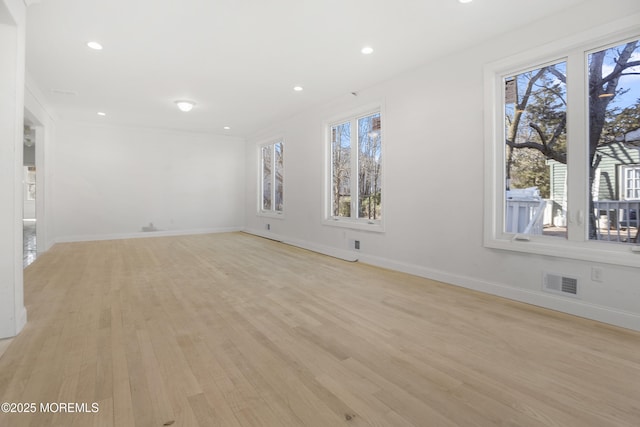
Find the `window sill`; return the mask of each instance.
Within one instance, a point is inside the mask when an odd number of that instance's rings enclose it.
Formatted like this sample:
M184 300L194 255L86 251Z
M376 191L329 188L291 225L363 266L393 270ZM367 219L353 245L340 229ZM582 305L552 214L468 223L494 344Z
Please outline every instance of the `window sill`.
M385 231L384 227L384 223L381 221L376 221L372 223L365 221L354 220L344 219L337 219L332 218L323 220L323 225L366 231L373 232L381 233Z
M260 217L263 217L277 219L283 219L286 217L285 216L284 212L278 212L280 213L272 212L268 212L259 211L256 215Z
M506 235L501 238L491 238L485 239L484 246L488 248L569 259L616 265L621 266L640 267L640 245L631 245L595 241L589 242L556 241L548 240L556 238L542 238L538 236L530 236L530 240L517 240L512 236Z

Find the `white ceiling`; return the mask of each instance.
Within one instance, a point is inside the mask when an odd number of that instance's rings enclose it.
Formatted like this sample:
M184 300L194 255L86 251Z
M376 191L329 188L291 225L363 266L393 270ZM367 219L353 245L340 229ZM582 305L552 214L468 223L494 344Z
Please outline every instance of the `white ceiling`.
M462 5L456 0L43 0L28 7L26 70L54 110L63 119L186 130L245 136L273 122L290 116L303 109L370 86L452 51L461 50L581 2L577 0L478 0ZM194 100L198 105L189 113L180 112L172 102L185 98ZM99 41L105 48L94 52L85 45L90 40ZM361 55L360 50L366 44L376 49L372 55ZM304 92L293 92L294 85L304 86ZM97 117L97 111L106 111L107 117Z

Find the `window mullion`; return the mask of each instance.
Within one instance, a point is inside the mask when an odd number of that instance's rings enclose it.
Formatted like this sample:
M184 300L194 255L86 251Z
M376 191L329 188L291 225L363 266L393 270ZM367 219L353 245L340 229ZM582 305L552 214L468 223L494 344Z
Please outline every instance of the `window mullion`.
M351 145L351 180L350 184L351 194L351 218L356 219L358 218L359 206L358 182L359 178L358 170L359 130L357 126L357 119L351 119L351 128L356 131L351 133L356 135L354 139L352 136Z
M271 179L272 184L271 191L271 198L272 202L271 207L271 212L276 212L276 185L277 187L276 176L277 163L276 154L276 142L270 146L272 162Z
M589 202L590 192L588 180L589 173L588 156L588 82L586 57L582 51L576 49L567 58L567 159L567 192L570 196L567 203L568 212L567 237L569 241L583 241L588 240L589 212Z

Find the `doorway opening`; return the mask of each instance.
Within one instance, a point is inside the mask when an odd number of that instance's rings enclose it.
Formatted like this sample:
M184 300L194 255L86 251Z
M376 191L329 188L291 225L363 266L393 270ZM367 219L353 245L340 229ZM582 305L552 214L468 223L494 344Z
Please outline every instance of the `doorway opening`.
M37 191L36 182L36 130L25 122L24 128L23 145L23 250L23 267L30 265L37 257L37 238L36 233L37 227L36 204Z

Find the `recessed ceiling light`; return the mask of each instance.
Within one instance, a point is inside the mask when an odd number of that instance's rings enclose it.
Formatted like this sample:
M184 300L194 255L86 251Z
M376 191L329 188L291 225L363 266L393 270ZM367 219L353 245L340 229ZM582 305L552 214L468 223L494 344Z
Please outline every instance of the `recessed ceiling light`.
M294 85L293 90L298 92L303 91L303 87L299 86L295 86Z
M461 3L464 4L472 2L474 0L457 0Z
M87 43L87 45L88 47L94 50L102 50L103 48L103 47L100 43L93 41L91 41Z
M176 104L179 109L184 112L188 112L192 110L195 106L195 102L186 100L179 100L174 102L176 103Z
M362 54L368 55L374 52L373 48L369 46L366 46L361 49Z
M229 130L232 128L228 126L224 126L223 129L225 130Z
M104 112L97 112L97 115L100 116L106 116L106 113Z

